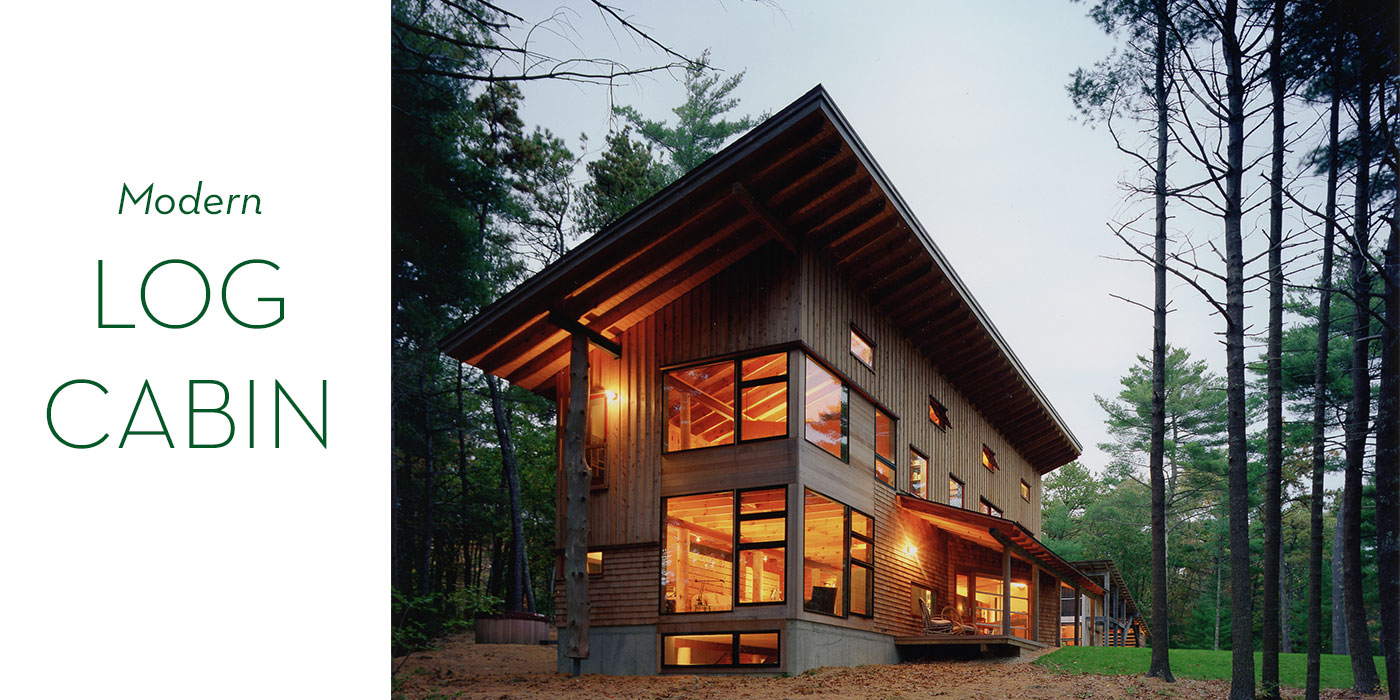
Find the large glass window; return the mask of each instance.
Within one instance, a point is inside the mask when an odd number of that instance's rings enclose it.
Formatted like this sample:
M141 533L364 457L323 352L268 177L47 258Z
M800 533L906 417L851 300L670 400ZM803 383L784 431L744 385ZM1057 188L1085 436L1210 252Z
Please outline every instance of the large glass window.
M775 631L731 632L707 634L663 635L663 666L766 666L779 664L779 633Z
M726 491L665 499L666 521L666 540L663 552L663 611L669 613L727 611L738 605L785 602L786 526L786 486L737 492Z
M948 504L957 507L964 507L964 491L963 482L950 474L948 483L949 495Z
M731 444L735 439L734 420L735 365L733 361L726 361L671 371L665 374L664 387L667 415L667 449L672 451Z
M663 560L664 611L680 613L730 610L733 606L734 556L733 528L734 520L734 492L722 492L667 498L665 502L666 524L666 538Z
M804 501L804 608L811 611L844 617L847 613L867 617L873 615L873 520L868 516L811 490L806 490Z
M740 492L739 520L739 541L740 563L738 587L738 604L776 603L785 601L786 487L779 488Z
M959 573L956 577L957 603L965 618L970 619L975 626L978 634L1003 634L1003 619L1004 589L1002 576L980 573ZM1010 629L1012 635L1029 639L1029 585L1028 581L1012 578L1010 593Z
M806 357L806 392L804 409L805 436L808 441L844 461L848 461L848 439L849 433L848 410L848 387L811 358Z
M929 499L928 479L928 461L926 456L911 448L910 453L910 489L913 494L924 499Z
M806 610L844 617L845 581L845 505L807 489L804 506L803 599Z
M665 372L664 385L667 415L666 450L679 451L752 440L787 436L788 407L787 386L787 353L783 352L754 357L722 361Z
M875 477L881 481L892 486L897 486L897 472L894 460L895 430L895 422L893 418L883 411L875 408Z

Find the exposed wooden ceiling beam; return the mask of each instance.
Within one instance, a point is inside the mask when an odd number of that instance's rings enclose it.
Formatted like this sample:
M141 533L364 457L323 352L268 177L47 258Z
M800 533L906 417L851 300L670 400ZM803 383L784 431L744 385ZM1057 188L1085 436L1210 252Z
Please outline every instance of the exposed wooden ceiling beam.
M615 357L621 357L621 348L619 343L605 337L596 330L580 323L578 319L557 311L550 311L549 316L550 322L570 333L582 333L590 342L607 351Z
M753 194L741 183L735 182L732 186L732 192L741 204L791 253L795 255L799 252L799 241L792 231L766 206L755 198Z
M887 226L893 226L897 220L894 210L883 197L876 201L861 208L856 209L812 229L808 234L809 238L818 242L826 250L840 241L863 235L868 231L878 231Z

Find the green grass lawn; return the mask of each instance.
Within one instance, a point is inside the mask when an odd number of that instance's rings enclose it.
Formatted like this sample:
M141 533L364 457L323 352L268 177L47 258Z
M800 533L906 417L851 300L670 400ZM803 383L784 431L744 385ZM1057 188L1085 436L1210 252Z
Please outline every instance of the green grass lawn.
M1084 647L1068 646L1042 656L1034 662L1055 670L1074 673L1118 675L1145 674L1149 666L1150 648ZM1177 678L1230 680L1231 675L1231 652L1191 649L1173 649L1170 654L1171 670ZM1349 656L1323 654L1321 658L1320 687L1344 689L1353 686ZM1303 688L1306 682L1306 654L1280 654L1280 683L1286 687ZM1377 656L1374 660L1381 679L1385 680L1384 658ZM1255 652L1255 672L1257 681L1261 668L1261 653Z

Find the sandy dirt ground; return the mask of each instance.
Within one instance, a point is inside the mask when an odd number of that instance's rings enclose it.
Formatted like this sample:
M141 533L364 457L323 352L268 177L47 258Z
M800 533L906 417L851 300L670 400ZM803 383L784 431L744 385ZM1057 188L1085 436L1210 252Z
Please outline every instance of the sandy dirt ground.
M711 698L759 700L796 700L806 698L865 700L913 700L932 697L942 700L1014 700L1164 698L1187 700L1228 697L1228 682L1181 680L1171 685L1140 676L1094 676L1057 673L1031 663L1034 656L1011 660L944 662L913 662L893 666L829 667L788 678L674 675L647 677L583 676L576 679L555 672L555 646L476 645L469 634L440 639L439 648L393 660L395 700L498 700L566 698L570 700L636 699L707 700ZM1323 691L1323 698L1338 700L1364 697L1340 691ZM1285 697L1302 697L1301 690L1285 692Z

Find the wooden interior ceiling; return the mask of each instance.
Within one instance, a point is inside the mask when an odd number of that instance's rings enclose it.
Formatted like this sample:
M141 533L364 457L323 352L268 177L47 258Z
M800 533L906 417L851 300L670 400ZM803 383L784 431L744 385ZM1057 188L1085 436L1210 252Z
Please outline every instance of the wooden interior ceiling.
M1039 472L1045 473L1079 456L1080 445L1034 383L820 85L751 132L482 311L443 341L442 348L451 356L553 399L555 375L568 365L569 330L580 326L601 343L616 341L624 330L763 246L779 244L794 254L802 247L815 248L835 264L993 424Z

